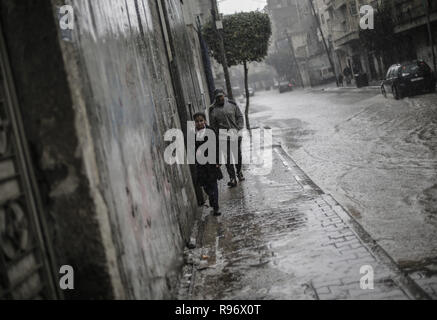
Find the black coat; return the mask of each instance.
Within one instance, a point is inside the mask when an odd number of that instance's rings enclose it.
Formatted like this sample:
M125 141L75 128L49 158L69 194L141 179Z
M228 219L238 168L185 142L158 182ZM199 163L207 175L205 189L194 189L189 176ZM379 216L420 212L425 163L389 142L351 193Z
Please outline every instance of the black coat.
M205 186L205 185L213 183L219 180L223 179L223 174L222 176L221 168L217 168L216 164L220 163L219 162L219 143L218 136L216 133L216 160L215 164L207 164L203 165L199 164L196 156L196 183L201 186ZM196 141L195 145L196 155L198 150L202 145L208 141L208 137L205 137L205 141ZM208 126L205 128L213 130L211 127Z

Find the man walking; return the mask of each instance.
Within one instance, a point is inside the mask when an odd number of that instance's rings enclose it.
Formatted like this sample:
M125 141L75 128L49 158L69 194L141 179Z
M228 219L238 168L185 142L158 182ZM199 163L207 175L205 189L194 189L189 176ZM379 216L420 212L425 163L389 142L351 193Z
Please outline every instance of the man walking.
M340 87L344 87L344 76L340 73L339 77L338 78L339 85Z
M343 71L343 74L345 78L347 86L348 85L352 84L351 83L352 72L350 68L347 65Z
M228 99L222 89L217 89L215 92L215 103L209 108L210 125L219 135L221 130L229 131L232 130L239 132L244 129L244 117L236 102ZM227 136L224 138L220 135L220 139L223 141L222 139L226 139L227 149L226 166L230 181L227 185L232 188L237 186L237 176L240 182L245 180L245 179L242 173L242 157L241 148L242 138L239 134L238 137L233 137ZM236 155L232 147L232 142L236 143L238 138L238 150Z

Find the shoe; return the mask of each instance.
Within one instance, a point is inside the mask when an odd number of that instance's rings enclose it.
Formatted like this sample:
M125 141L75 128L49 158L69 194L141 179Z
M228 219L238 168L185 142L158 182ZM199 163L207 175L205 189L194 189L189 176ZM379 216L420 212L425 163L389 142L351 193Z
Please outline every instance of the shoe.
M218 210L220 209L215 209L217 210L213 210L212 213L214 216L220 216L223 214Z
M241 182L246 180L242 172L241 171L238 175L238 178L240 182Z
M229 187L232 188L236 187L238 183L237 183L236 179L232 179L228 184Z

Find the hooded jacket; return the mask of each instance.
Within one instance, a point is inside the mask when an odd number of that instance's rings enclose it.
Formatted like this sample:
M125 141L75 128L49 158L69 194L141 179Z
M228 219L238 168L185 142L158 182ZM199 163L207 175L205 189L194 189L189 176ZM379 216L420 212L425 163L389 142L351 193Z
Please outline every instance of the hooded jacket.
M218 180L222 180L223 176L221 172L221 169L216 166L219 162L219 147L218 138L216 134L216 150L215 163L211 164L210 163L204 164L199 164L196 156L196 183L200 186L205 186ZM208 141L208 137L204 137L204 141L199 141L198 142L196 138L195 146L196 154L197 155L198 150L202 145ZM207 129L215 130L213 128L207 125L206 128Z
M213 129L217 132L221 129L231 130L234 129L239 131L244 129L244 117L239 107L235 102L225 98L224 105L222 106L217 103L217 102L212 105L209 110L210 124Z

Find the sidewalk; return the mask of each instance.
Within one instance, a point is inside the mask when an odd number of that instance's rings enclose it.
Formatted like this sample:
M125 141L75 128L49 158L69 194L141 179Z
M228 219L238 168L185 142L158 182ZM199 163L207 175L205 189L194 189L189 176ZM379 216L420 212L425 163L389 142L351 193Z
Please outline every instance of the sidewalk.
M402 274L390 259L329 195L325 194L318 188L280 147L276 146L273 151L273 171L267 176L254 175L255 169L251 167L245 169L247 180L234 189L229 190L225 186L226 181L221 182L220 199L223 216L214 218L206 207L195 231L197 249L187 251L183 278L179 292L179 299L209 300L224 299L260 300L267 299L321 299L425 299L430 298L416 284ZM374 271L374 290L364 290L360 288L361 266L371 266Z
M353 92L374 91L380 91L381 87L381 82L383 81L371 81L368 86L359 88L358 89L354 83L353 83L349 85L344 84L344 86L342 87L337 87L336 83L330 83L323 85L310 88L306 90L316 91L337 92L341 91L346 92Z

